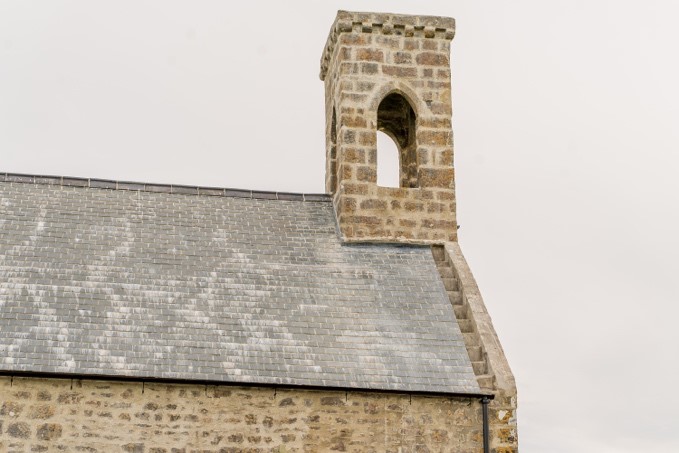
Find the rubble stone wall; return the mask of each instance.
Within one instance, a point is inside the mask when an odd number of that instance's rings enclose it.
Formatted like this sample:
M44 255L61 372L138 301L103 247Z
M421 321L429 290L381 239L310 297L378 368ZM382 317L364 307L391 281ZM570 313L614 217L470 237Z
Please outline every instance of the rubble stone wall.
M18 377L0 377L0 452L143 452L147 453L176 452L316 452L335 451L358 452L482 452L482 408L478 399L392 394L199 385Z

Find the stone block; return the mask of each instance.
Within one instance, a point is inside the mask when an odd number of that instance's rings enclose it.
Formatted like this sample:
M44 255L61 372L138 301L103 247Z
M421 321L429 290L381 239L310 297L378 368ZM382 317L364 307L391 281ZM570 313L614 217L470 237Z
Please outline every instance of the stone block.
M6 432L8 436L14 438L27 439L31 436L31 432L30 427L27 422L14 422L8 424Z
M386 65L382 65L382 72L384 75L391 76L397 78L413 78L417 77L417 67L409 67Z
M360 61L371 61L380 63L384 61L384 52L380 50L371 49L365 48L359 48L355 50L356 55L356 59Z
M452 188L454 173L453 168L440 167L442 168L421 168L419 171L419 176L418 181L422 187L441 188Z
M449 66L449 60L447 54L443 53L427 52L422 52L417 55L416 60L417 64L421 65L438 66Z
M47 423L39 426L37 430L37 439L48 441L60 438L62 435L63 430L62 425L54 423Z

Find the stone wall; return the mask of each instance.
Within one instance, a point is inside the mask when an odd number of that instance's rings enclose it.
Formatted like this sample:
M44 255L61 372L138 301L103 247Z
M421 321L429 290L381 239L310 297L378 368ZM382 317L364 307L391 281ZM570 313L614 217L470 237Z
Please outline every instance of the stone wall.
M325 81L327 142L326 191L332 194L341 234L345 241L398 242L428 244L456 240L457 225L455 211L452 128L451 130L450 43L454 33L454 21L450 18L363 13L340 11L330 33L321 62L321 78ZM377 186L377 149L376 134L378 129L383 130L399 143L401 167L401 188ZM392 94L404 99L412 109L413 116L394 110L400 103L382 104Z
M518 449L517 418L517 391L515 379L508 362L479 289L458 243L446 243L444 249L447 261L452 265L454 277L457 281L461 305L465 309L469 323L469 333L464 334L466 346L480 346L485 365L483 376L477 376L481 389L494 394L495 398L490 405L491 415L489 425L492 451L496 453L515 453Z
M482 406L477 399L433 397L372 393L274 389L268 388L80 380L0 377L0 451L5 452L168 452L316 452L333 451L366 452L482 452Z

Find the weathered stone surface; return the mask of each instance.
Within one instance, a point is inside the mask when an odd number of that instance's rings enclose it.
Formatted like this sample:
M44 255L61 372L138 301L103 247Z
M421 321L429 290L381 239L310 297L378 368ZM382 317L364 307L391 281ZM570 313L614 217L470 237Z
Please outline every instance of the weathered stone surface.
M434 188L447 194L438 196L454 201L454 189L449 58L449 43L454 33L454 21L447 18L340 12L332 29L322 60L321 78L325 81L326 94L327 156L326 191L334 196L340 231L345 242L400 242L424 244L433 244L457 240L457 228L454 205L430 204L422 194L424 189ZM404 191L385 192L377 184L377 158L376 131L387 130L399 145L401 185ZM338 123L331 120L333 112L347 112ZM377 208L381 211L376 224L374 214ZM385 209L376 199L381 199L389 208ZM371 21L357 26L359 19ZM438 24L443 26L423 25L419 23ZM406 102L393 101L399 97ZM357 181L363 183L358 190Z
M384 58L384 54L381 50L377 50L364 48L356 49L356 59L360 61L366 61L383 62Z
M517 452L518 446L516 411L517 407L517 391L514 378L496 334L477 285L458 244L448 243L443 247L433 247L433 255L439 267L443 281L451 297L459 323L465 326L465 343L474 367L480 387L485 391L492 392L496 397L490 402L489 419L492 451L510 453Z
M37 432L37 438L41 440L45 440L47 441L60 438L62 435L62 426L58 424L52 423L47 423L49 424L44 424L38 427Z
M422 65L441 66L449 66L449 60L447 55L442 53L427 52L423 52L418 54L416 60L417 63Z
M55 412L55 406L51 405L39 404L31 407L29 414L29 418L36 419L47 419L53 416Z
M4 401L0 407L0 416L6 416L13 417L18 416L22 412L25 405L20 403L16 401Z
M7 435L11 437L17 438L21 438L25 439L30 436L30 426L25 422L14 422L12 423L8 423L7 431Z
M401 78L413 78L417 76L417 68L413 67L408 67L392 66L386 65L382 66L382 70L383 74L390 76Z
M44 391L71 395L69 404L57 404L51 422L31 418L28 410L15 417L0 415L0 424L7 428L0 431L0 446L23 442L18 451L163 452L225 452L422 451L475 452L481 449L480 437L473 434L481 431L481 405L477 399L390 394L274 389L269 388L167 384L130 382L80 381L71 389L71 379L14 378L0 377L0 401L7 406L25 402L31 406L41 405L39 394ZM160 415L151 421L141 422L129 413ZM19 400L17 389L31 393L28 400ZM505 440L511 437L511 428L504 426L501 434ZM111 417L89 412L89 407L97 407ZM127 408L118 407L121 400L130 404Z

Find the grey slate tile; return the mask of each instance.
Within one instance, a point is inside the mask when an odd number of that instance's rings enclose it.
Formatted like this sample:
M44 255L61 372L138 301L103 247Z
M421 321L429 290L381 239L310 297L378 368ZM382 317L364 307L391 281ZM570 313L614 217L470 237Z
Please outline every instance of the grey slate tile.
M241 198L226 191L226 197L187 197L176 194L181 186L172 186L173 195L144 184L146 192L110 191L49 185L0 183L0 198L12 201L3 207L3 227L0 233L0 276L0 284L0 370L13 371L73 372L86 374L305 385L464 393L479 392L456 320L428 248L381 245L342 245L336 236L333 209L328 197L319 195L317 203L285 200L286 194L266 193L269 199ZM186 187L186 192L198 194L198 187Z

